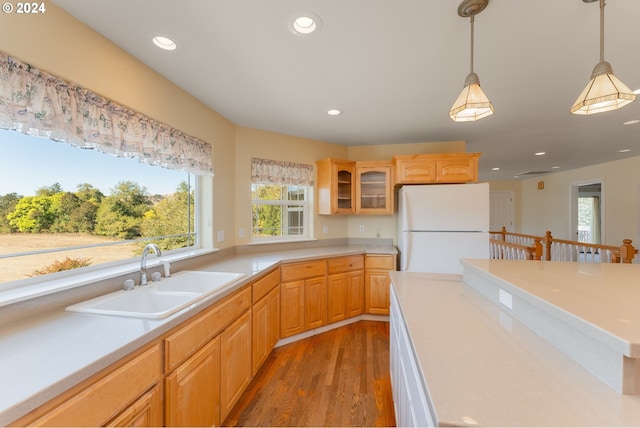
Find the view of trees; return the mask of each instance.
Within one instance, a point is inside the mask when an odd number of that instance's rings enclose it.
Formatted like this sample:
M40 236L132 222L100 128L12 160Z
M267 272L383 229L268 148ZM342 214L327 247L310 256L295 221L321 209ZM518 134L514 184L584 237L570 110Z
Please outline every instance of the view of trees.
M34 196L23 196L13 193L0 196L0 233L85 233L122 239L126 239L183 234L193 230L194 213L193 196L185 182L181 183L172 195L149 195L146 189L133 182L121 181L106 195L88 183L80 184L75 192L64 191L58 183L38 189ZM182 236L159 240L158 245L164 250L189 246L190 238ZM190 219L186 214L190 203Z
M277 236L281 234L282 222L282 207L279 205L263 204L255 204L252 206L253 226L253 232L254 236ZM282 197L283 186L277 185L254 185L252 188L252 200L276 201L280 201Z

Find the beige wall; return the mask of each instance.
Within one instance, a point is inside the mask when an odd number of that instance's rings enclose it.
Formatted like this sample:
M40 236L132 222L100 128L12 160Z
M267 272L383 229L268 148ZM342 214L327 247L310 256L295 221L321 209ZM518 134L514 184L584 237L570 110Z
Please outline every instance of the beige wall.
M382 145L375 145L352 146L348 147L348 160L391 160L394 155L424 154L429 153L462 153L466 152L466 143L463 141L450 141L446 142L433 142L411 143L392 144Z
M638 199L640 180L640 156L622 160L551 174L522 181L522 232L529 234L543 234L547 230L551 230L554 236L561 239L576 239L570 230L571 218L571 186L603 180L603 204L604 212L602 237L605 244L618 245L626 238L632 239L636 244L640 242L638 227ZM544 189L539 191L536 184L540 181L544 181Z

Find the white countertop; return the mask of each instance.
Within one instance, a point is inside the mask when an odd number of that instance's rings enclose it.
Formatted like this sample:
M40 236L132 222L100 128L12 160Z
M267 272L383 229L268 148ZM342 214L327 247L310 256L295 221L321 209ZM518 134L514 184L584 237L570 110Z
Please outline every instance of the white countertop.
M546 261L489 260L465 260L466 265L476 268L508 287L513 286L519 291L543 300L565 314L581 320L593 327L591 334L608 341L621 353L629 357L640 358L640 265L634 264L556 262Z
M390 246L346 245L249 254L230 257L202 266L201 270L245 273L245 277L231 284L219 293L161 320L147 320L123 317L74 313L62 309L43 314L36 314L28 321L0 327L0 427L11 422L166 332L221 298L254 279L263 272L281 263L365 253L396 254L396 250Z
M465 421L474 420L480 425L489 426L640 426L640 396L618 393L512 316L507 310L492 302L464 283L461 276L402 272L391 272L392 282L439 424L466 425ZM532 282L539 267L535 262L523 262L513 273ZM587 270L608 268L587 267Z

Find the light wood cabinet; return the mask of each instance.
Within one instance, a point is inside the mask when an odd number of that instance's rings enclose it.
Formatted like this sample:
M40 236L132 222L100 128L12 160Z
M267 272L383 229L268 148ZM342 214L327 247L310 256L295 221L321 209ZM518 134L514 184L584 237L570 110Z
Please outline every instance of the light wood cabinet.
M409 184L462 183L477 182L479 153L446 153L444 154L430 154L402 155L394 156L393 161L395 173L395 184Z
M355 212L355 162L328 158L316 162L317 172L316 188L317 200L317 210L318 214L351 214Z
M118 416L108 423L107 426L114 427L154 427L162 425L162 395L160 386L156 385L144 394Z
M276 269L253 284L252 330L252 375L255 375L270 353L276 344L280 337L280 274L279 269Z
M285 264L281 266L281 337L288 337L326 324L327 316L327 288L326 277L327 271L326 260Z
M285 338L305 331L304 324L304 280L288 282L281 284L281 337Z
M220 425L221 421L220 405L221 375L220 377L221 357L220 337L217 336L169 375L165 379L166 399L166 420L167 426L207 426Z
M165 403L167 424L171 426L206 426L219 425L236 399L238 387L243 390L251 376L251 313L252 287L246 286L214 304L202 314L189 321L165 338L165 365L167 374L165 382ZM238 350L233 349L237 345Z
M329 259L327 262L328 267L327 300L328 304L327 308L328 320L328 324L339 321L362 314L364 310L364 258L361 254L357 256L344 257Z
M221 359L220 406L221 420L224 420L237 402L252 379L251 352L252 337L251 332L251 312L249 310L223 331L220 337Z
M390 283L389 270L395 270L396 257L392 255L371 255L367 254L365 257L365 312L370 314L385 315L389 315L389 301Z
M304 319L304 323L305 331L320 327L327 324L327 281L325 276L304 280L304 302L305 306Z
M393 166L391 161L358 161L358 162L328 158L316 162L317 172L316 189L318 214L393 214Z
M157 398L158 391L157 386L162 376L162 351L158 344L131 358L128 358L90 379L52 402L53 408L49 408L44 415L29 415L13 423L17 425L40 426L103 426L112 421L117 424L123 424L130 420L146 421L153 426L163 425L162 404Z
M393 186L392 163L389 161L368 161L364 162L356 162L356 213L361 214L393 214Z

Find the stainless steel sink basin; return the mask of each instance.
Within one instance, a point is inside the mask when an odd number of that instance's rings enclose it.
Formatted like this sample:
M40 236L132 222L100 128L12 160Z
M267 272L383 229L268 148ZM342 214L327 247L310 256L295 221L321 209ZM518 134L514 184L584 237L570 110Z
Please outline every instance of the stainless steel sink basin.
M67 311L96 314L155 319L164 318L220 290L245 275L237 273L194 271L183 271L157 282L150 283L145 286L139 286L130 291L122 290L79 303L66 308Z

